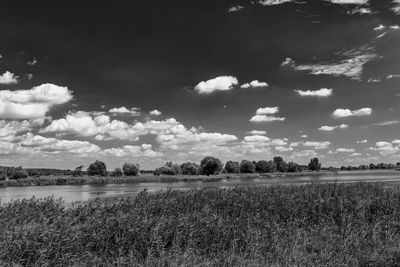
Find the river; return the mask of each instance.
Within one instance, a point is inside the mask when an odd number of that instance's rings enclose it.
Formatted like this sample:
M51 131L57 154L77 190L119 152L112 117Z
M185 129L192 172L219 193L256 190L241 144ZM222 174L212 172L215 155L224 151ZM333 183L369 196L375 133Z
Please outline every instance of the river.
M18 199L25 199L34 197L41 198L52 196L56 198L62 198L67 202L84 201L93 200L97 198L119 197L134 196L145 189L149 192L156 192L169 189L187 190L197 188L224 188L244 186L260 186L283 185L297 184L320 183L331 183L336 182L340 183L369 182L381 182L385 185L397 184L400 183L400 171L362 171L358 172L340 172L334 175L312 176L287 177L266 179L260 178L233 178L210 182L184 182L154 183L139 183L117 184L93 185L75 185L43 186L10 187L0 188L0 201L3 203Z

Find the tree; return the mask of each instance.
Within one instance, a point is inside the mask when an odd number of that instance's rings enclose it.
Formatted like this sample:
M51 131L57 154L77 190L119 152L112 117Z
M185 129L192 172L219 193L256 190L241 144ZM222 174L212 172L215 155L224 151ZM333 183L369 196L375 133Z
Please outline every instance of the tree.
M84 165L79 165L81 166L76 167L74 171L73 170L72 175L73 177L82 176L82 170L84 167Z
M90 164L87 170L87 174L91 176L96 175L102 176L106 176L107 174L106 166L104 162L97 160L94 163Z
M139 164L135 164L125 163L124 164L122 168L123 172L125 176L134 176L138 175L140 167Z
M224 173L239 173L239 163L237 162L231 161L227 161L225 165L224 171L226 172Z
M112 177L119 177L123 176L123 172L122 172L121 168L115 168L115 169L111 174Z
M206 175L220 174L222 168L222 164L220 160L217 158L210 156L208 156L201 160L200 169L201 174Z
M287 170L287 164L283 159L283 158L279 156L275 156L273 159L273 161L276 165L278 173L279 172L286 172Z
M199 165L196 163L189 162L185 162L180 165L180 168L182 172L182 174L187 175L197 175L199 172Z
M11 179L24 179L28 177L28 175L26 171L22 169L17 169L10 178Z
M177 175L182 174L182 170L180 166L171 162L167 162L164 166L161 167L156 169L154 173L156 175L164 174L165 175Z
M321 167L321 163L319 162L318 158L315 157L311 159L309 165L308 163L308 168L313 171L319 171Z
M255 166L253 162L245 160L242 160L239 167L241 173L254 173L255 171Z
M301 172L301 170L300 166L292 161L288 163L287 166L287 172Z

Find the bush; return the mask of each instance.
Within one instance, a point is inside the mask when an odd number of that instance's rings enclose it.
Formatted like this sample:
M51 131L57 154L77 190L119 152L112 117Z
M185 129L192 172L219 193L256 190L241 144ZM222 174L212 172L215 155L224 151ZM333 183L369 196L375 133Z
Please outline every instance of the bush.
M217 158L210 156L208 156L201 160L200 169L201 174L205 175L209 175L218 174L220 173L222 169L222 165L221 161Z
M163 174L164 175L177 175L182 174L182 170L180 166L171 162L167 162L164 166L161 167L156 169L154 174L157 175Z
M300 166L292 161L288 163L287 172L301 172L301 170Z
M87 174L90 176L98 175L101 176L106 176L107 174L106 166L104 162L96 160L94 163L90 164L87 170Z
M140 168L139 164L135 164L125 163L124 164L122 168L123 172L125 176L134 176L138 175Z
M240 164L240 172L243 173L254 173L255 171L255 166L253 162L245 160L242 160Z
M82 176L82 168L84 168L84 165L79 165L81 166L76 167L74 171L72 171L72 176L75 177Z
M255 165L255 171L259 173L265 173L269 172L269 168L268 164L266 160L262 160L258 161Z
M182 174L187 175L197 175L199 172L199 165L193 162L194 163L188 162L184 162L186 163L182 163L180 167L182 171Z
M227 161L225 165L224 171L226 172L224 173L239 173L239 163L237 162L231 161Z
M112 177L119 177L123 176L123 172L122 172L121 168L115 168L115 169L111 174Z
M11 179L24 179L28 177L28 173L24 170L16 170L12 175L10 178Z
M318 158L314 157L316 158L313 158L311 159L309 165L308 163L308 168L313 171L319 171L321 167L321 163L319 162Z

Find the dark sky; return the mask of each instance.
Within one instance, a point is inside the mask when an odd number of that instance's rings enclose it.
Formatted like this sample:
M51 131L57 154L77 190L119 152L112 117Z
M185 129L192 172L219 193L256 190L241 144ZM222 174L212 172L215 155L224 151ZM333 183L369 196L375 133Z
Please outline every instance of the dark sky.
M0 20L0 78L0 124L0 165L74 167L82 161L85 165L98 157L113 167L126 161L139 162L145 168L153 168L167 161L198 161L205 155L212 154L223 159L269 159L275 154L304 164L313 156L319 156L324 165L356 165L364 163L400 161L400 109L400 28L400 8L392 0L380 1L352 0L312 1L269 0L259 1L145 1L9 1L3 4ZM274 112L262 112L254 119L257 108L278 107ZM44 84L50 84L42 95L34 89ZM255 80L259 81L246 89L240 86ZM125 107L125 112L111 112L113 108ZM31 107L37 110L44 107L44 112L32 112ZM148 113L156 109L162 113L158 115ZM70 91L57 94L65 86ZM199 89L202 80L207 88ZM253 129L267 132L251 133ZM5 74L8 70L15 80ZM29 93L30 99L20 97Z

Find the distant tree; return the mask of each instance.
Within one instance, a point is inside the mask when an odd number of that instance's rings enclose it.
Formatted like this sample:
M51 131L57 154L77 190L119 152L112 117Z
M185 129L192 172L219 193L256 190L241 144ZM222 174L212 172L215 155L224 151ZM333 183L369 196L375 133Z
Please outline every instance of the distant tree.
M398 162L397 161L396 166L400 166L400 162Z
M201 160L200 166L200 170L201 174L205 175L209 175L218 174L220 173L222 169L222 165L221 161L217 158L210 156L208 156Z
M363 170L368 170L369 168L369 166L367 165L360 165L358 168L358 169Z
M268 171L268 164L266 160L261 160L257 162L256 161L255 167L255 171L258 173L267 173Z
M240 172L241 173L254 173L255 171L255 166L253 162L251 161L246 160L242 160L239 166Z
M226 172L224 173L239 173L239 163L237 162L231 161L227 161L225 165L224 171Z
M0 168L0 181L3 180L5 180L7 177L6 171L2 168Z
M26 171L22 169L19 169L15 170L15 171L10 178L11 179L24 179L28 177L28 175Z
M72 171L72 176L76 177L78 176L82 176L82 170L84 167L84 165L79 165L81 166L76 167L74 171Z
M300 166L292 161L288 163L287 166L287 172L301 172L301 170Z
M273 159L273 161L276 165L278 173L279 172L286 172L287 170L287 164L283 159L283 158L279 156L275 156Z
M156 169L154 173L156 175L164 174L165 175L177 175L182 174L182 170L180 165L174 164L172 162L168 162L163 166L161 167Z
M125 176L134 176L138 175L140 167L139 164L124 163L122 169Z
M376 166L372 163L370 163L369 168L372 169L376 169Z
M199 165L197 163L191 162L185 162L180 165L180 168L182 172L182 174L187 175L195 175L199 174Z
M320 163L318 158L315 157L311 159L309 165L308 163L308 168L313 171L319 171L321 168L321 163Z
M101 161L97 160L94 163L90 164L87 170L87 174L91 176L96 175L102 176L106 176L107 175L107 171L105 163Z
M123 172L122 172L121 168L115 168L115 169L112 173L111 171L111 176L114 177L119 177L123 176Z

